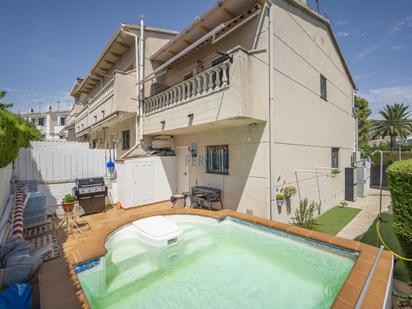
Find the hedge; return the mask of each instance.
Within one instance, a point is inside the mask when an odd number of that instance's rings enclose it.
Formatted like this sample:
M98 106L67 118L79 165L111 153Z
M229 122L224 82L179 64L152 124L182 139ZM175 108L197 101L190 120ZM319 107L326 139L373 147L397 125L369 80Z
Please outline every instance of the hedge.
M391 193L393 207L394 223L393 225L395 233L405 253L408 258L412 257L412 160L404 160L402 161L398 161L389 166L386 172L388 177L389 189ZM412 277L412 262L408 262L406 263L410 277Z
M6 110L0 110L0 168L7 166L9 164L16 159L20 147L28 147L31 140L41 140L41 133L30 123L21 117L10 112Z

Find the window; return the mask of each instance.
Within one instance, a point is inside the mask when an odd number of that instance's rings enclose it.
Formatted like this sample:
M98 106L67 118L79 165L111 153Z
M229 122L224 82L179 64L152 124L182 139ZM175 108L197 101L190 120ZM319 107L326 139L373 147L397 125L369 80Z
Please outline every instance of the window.
M38 118L38 126L44 126L45 124L45 118Z
M59 125L61 126L65 126L66 124L66 117L60 117L60 121Z
M92 142L92 147L93 149L97 148L97 144L98 140L97 139L93 139Z
M210 145L206 147L206 173L229 175L229 145Z
M122 132L122 149L124 150L128 150L130 147L130 130L125 130L123 131Z
M320 75L320 97L324 100L326 101L327 99L327 79L322 75Z
M339 148L337 148L333 147L331 151L331 167L334 168L338 169L339 167Z

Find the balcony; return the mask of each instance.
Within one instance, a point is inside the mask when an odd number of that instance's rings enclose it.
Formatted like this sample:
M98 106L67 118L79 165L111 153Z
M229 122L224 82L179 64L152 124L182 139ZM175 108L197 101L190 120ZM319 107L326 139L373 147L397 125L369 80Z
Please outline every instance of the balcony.
M220 125L225 126L235 126L267 120L268 92L267 78L268 70L266 65L256 57L241 48L238 48L231 52L231 58L223 61L217 61L199 73L184 80L156 94L145 99L144 108L144 135L169 134L184 134L196 129L208 128L211 124L215 127ZM188 76L187 70L182 69L180 76ZM167 76L162 78L167 80ZM189 72L197 71L194 69Z
M75 132L80 135L102 124L108 120L121 115L127 114L131 115L136 112L136 98L135 71L130 72L116 72L113 78L102 87L92 98L88 99L85 108L79 112L76 118L75 125Z
M144 107L144 115L147 116L173 107L177 105L186 103L192 100L220 91L229 86L230 61L228 60L209 69L158 94L147 99L146 99Z

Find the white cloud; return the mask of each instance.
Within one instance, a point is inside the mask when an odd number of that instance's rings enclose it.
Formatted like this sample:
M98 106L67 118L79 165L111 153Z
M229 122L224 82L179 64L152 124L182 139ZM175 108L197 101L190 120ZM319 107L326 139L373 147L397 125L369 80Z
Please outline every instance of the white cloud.
M349 23L346 21L336 21L335 23L338 25L346 25Z
M48 106L52 106L54 110L57 109L57 101L61 102L60 103L60 110L65 110L70 109L73 100L67 91L61 91L41 90L33 89L29 90L25 89L12 89L8 88L7 101L14 103L13 110L15 112L25 113L32 107L35 111L39 111L39 102L41 102L41 110L44 111L46 110Z
M393 36L395 33L400 31L404 29L404 27L411 27L412 25L412 15L410 15L406 17L397 22L393 23L385 33L379 42L374 45L371 46L363 49L355 56L355 60L359 61L376 51L379 47L385 46L389 38ZM394 50L401 48L396 45L388 49L393 51ZM364 36L364 33L360 34ZM395 49L391 49L394 47L395 47Z
M350 32L337 32L337 36L340 37L348 37L350 34Z
M362 97L367 99L372 110L372 118L379 118L379 110L383 108L387 104L399 103L403 103L412 107L412 84L408 85L400 85L388 87L377 88L373 88L359 91L358 96Z
M406 26L412 26L412 14L395 23L390 27L389 32L397 32L401 30Z
M388 48L389 51L396 51L401 49L405 47L405 45L403 44L396 44L398 45L394 45Z

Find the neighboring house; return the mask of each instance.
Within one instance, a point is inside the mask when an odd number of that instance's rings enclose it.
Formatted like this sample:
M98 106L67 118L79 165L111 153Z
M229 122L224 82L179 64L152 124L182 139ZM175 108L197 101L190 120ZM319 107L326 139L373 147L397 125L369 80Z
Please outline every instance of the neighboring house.
M124 193L142 201L153 202L161 198L156 195L167 182L171 193L187 192L195 185L211 186L222 189L223 207L280 221L291 221L301 197L321 203L321 213L344 200L345 182L344 168L351 166L353 152L357 150L356 139L356 121L353 111L353 95L356 88L328 20L308 7L304 1L290 0L256 1L252 0L221 0L191 24L162 47L150 48L147 40L144 82L144 102L138 107L144 113L136 131L140 133L135 147L123 154L124 163L118 162L118 191L112 194L122 203ZM134 116L137 109L133 83L116 91L116 79L132 73L116 73L114 89L110 82L115 67L128 72L126 67L121 67L114 61L110 52L118 40L129 43L123 52L115 51L117 58L132 59L122 56L133 49L132 37L122 35L118 31L97 61L88 77L72 90L72 94L86 107L76 118L76 136L87 134L93 146L101 146L104 136L110 136L109 129L121 141L124 136L120 134L126 127L130 131L130 146L134 145ZM145 150L152 145L169 145L172 141L176 156L173 160L149 161ZM286 185L295 186L299 191L288 206L276 207L276 194L283 192ZM104 100L114 104L121 113L106 112L103 118L99 108ZM121 102L107 99L113 93L124 98ZM146 38L150 36L150 27L145 27ZM101 127L109 127L103 136ZM333 170L343 171L336 175Z
M136 64L137 53L135 48L136 42L134 35L139 36L140 26L132 24L123 24L114 34L99 56L95 63L86 77L77 79L70 93L76 99L70 114L71 120L68 134L74 135L76 140L89 142L92 148L116 148L119 156L136 143L136 113L137 109ZM166 43L178 33L173 31L159 28L145 27L145 44L144 55L150 55ZM144 67L147 72L151 72L151 62L145 59Z
M35 112L32 108L27 114L23 114L22 117L33 123L40 132L41 132L43 139L47 140L54 139L65 139L65 135L62 131L67 123L67 116L69 113L69 111L53 111L52 107L49 105L47 112Z

